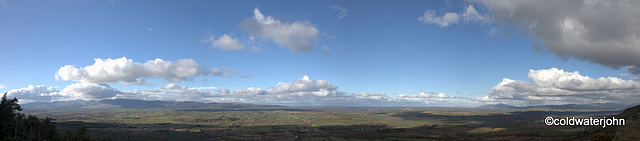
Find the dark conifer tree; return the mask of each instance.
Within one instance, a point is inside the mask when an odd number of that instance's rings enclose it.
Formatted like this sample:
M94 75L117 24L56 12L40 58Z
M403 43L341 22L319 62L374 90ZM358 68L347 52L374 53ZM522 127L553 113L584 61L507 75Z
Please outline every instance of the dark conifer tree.
M19 121L15 119L20 118L21 114L17 113L17 111L21 111L22 109L18 103L18 99L14 98L12 99L8 99L7 97L7 93L4 93L0 105L0 136L3 140L6 137L10 137L17 138L18 124Z
M26 118L24 114L18 112L23 110L19 104L17 98L13 98L11 99L7 98L7 93L5 93L0 103L0 141L54 141L62 140L67 141L90 141L92 140L87 133L87 128L84 126L79 127L74 131L69 130L63 134L59 134L55 123L48 117L43 120L39 120L36 116L29 115Z

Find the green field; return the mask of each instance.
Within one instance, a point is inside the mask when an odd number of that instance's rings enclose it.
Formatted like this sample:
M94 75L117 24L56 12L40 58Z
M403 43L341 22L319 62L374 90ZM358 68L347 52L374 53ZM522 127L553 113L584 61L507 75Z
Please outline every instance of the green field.
M546 116L574 116L583 117L619 114L620 109L599 111L589 110L576 110L572 111L562 110L536 109L523 110L511 109L436 108L293 108L291 109L249 109L227 110L79 110L70 110L24 111L28 114L36 115L40 117L52 117L58 124L58 128L62 130L74 129L80 126L87 126L91 137L110 140L320 140L427 140L478 139L496 139L500 140L523 139L537 140L542 139L574 139L601 130L601 127L589 126L546 126L543 121Z

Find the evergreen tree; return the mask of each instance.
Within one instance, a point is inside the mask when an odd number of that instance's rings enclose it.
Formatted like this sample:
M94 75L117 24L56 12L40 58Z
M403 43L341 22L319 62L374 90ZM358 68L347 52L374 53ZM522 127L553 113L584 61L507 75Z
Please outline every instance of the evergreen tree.
M0 105L0 139L5 139L3 138L10 137L17 138L18 124L18 120L15 120L19 118L20 118L21 114L15 112L18 111L22 111L22 109L18 103L18 99L14 98L12 99L8 99L7 97L7 93L5 92L2 98Z
M62 140L65 141L93 141L87 133L88 129L84 126L79 127L73 132L69 130L63 134L59 134L55 123L48 117L43 120L39 119L35 116L30 115L25 118L25 114L18 112L23 110L18 103L18 99L14 98L10 99L7 98L7 93L5 93L0 104L0 141L54 141Z

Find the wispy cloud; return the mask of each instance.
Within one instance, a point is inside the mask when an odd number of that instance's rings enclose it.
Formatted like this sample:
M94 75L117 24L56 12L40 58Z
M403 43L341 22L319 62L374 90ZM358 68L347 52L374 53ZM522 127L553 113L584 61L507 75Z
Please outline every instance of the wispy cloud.
M254 74L248 74L250 75L240 76L241 77L246 78L250 78L254 76Z
M330 48L326 46L323 46L321 50L322 52L323 53L330 54L331 52Z
M347 10L344 8L340 7L333 5L335 6L328 6L331 8L338 11L339 12L338 15L338 19L342 19L347 16L348 16Z
M230 70L224 67L222 68L214 68L209 71L209 73L215 75L215 76L228 77L236 74L236 71Z

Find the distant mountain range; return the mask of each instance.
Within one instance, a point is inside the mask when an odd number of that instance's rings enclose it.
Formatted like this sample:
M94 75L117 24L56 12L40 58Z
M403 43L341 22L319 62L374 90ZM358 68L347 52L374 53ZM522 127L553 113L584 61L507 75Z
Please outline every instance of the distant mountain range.
M42 102L34 103L20 104L24 109L37 110L49 110L53 109L58 110L89 109L162 109L179 110L183 110L212 109L254 109L277 108L282 108L285 106L269 105L246 104L242 103L214 103L192 102L161 101L147 101L143 100L123 99L112 99L106 100L96 101L92 100L88 101L84 100L62 101L50 102Z
M613 103L590 103L588 104L576 104L554 105L548 105L530 106L520 107L504 104L496 104L484 105L476 108L493 109L507 108L514 109L617 109L628 108L634 106L639 104L636 104L628 105Z
M490 105L485 105L477 107L477 108L490 109L508 108L515 108L515 106L504 104L488 104Z

